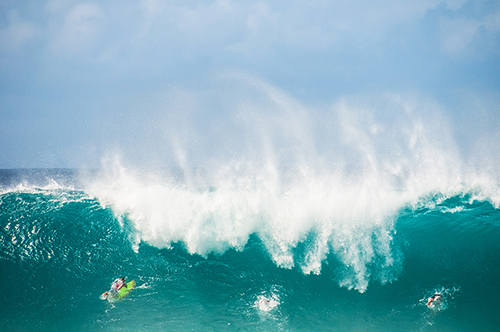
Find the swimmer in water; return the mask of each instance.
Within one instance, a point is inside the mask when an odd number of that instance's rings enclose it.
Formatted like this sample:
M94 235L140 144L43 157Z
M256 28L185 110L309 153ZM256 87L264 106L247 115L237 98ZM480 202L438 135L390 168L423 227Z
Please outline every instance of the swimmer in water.
M437 305L440 305L442 302L442 295L438 293L435 293L433 296L428 299L427 306L428 308L432 308Z
M107 291L100 296L100 298L104 300L108 298L108 297L113 298L117 296L120 289L124 287L127 288L127 284L125 282L125 278L120 278L118 279L117 279L112 283L111 288L109 291Z
M115 289L117 291L124 287L128 287L127 286L125 282L125 278L119 278L114 281L111 287L111 289Z
M262 297L259 301L259 306L267 306L269 305L271 301L268 299L263 297L263 299Z

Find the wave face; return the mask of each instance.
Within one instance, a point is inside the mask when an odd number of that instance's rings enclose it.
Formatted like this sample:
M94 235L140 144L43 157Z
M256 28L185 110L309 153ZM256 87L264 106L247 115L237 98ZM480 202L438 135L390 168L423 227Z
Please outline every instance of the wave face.
M0 198L0 276L4 284L0 298L2 330L131 331L195 330L316 331L338 330L343 331L493 331L500 325L497 313L500 306L500 210L492 187L460 185L417 195L406 187L366 182L366 177L357 175L349 181L336 175L267 169L246 177L234 170L208 176L201 170L193 170L190 177L179 171L164 170L152 176L118 167L111 172L95 172L89 175L69 170L1 171L2 187ZM138 287L125 300L112 304L98 298L115 278L121 276L136 280ZM443 302L431 310L426 306L427 298L437 292L443 295Z

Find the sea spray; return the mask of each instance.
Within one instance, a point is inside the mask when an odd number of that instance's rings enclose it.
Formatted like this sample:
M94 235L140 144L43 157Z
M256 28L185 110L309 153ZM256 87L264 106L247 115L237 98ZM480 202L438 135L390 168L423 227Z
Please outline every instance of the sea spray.
M180 242L184 244L189 253L206 256L212 253L221 254L230 249L243 250L251 234L257 234L277 266L290 269L298 267L304 274L319 274L331 255L339 262L336 280L340 285L365 292L370 281L390 282L397 279L404 256L393 240L398 212L429 193L455 191L463 188L461 162L446 122L437 105L391 95L380 99L375 109L365 103L345 98L332 106L326 118L267 84L251 79L247 86L257 98L241 101L229 99L227 106L236 110L232 123L242 129L233 137L226 137L222 141L237 140L240 149L223 154L219 162L212 160L204 167L190 164L191 157L188 152L204 147L175 148L180 158L178 172L146 170L127 166L118 158L103 164L102 176L88 185L88 190L104 204L110 205L120 219L125 215L132 223L136 245L142 241L161 248ZM298 245L306 248L304 255L296 255Z

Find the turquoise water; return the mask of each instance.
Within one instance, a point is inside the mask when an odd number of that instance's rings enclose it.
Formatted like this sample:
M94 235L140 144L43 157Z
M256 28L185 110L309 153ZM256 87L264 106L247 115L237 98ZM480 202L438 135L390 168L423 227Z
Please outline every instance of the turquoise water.
M422 331L498 331L500 323L500 210L494 194L477 187L463 186L444 191L432 191L410 196L407 191L378 190L376 195L356 185L352 192L345 187L339 192L323 178L315 184L291 181L282 187L269 188L256 181L248 185L200 185L165 176L151 181L126 173L117 178L104 177L99 174L82 175L75 170L2 170L0 198L0 277L3 283L0 299L0 323L2 331ZM111 303L98 299L114 279L122 276L137 282L137 288L122 301ZM444 300L439 310L429 310L424 303L436 292L443 294Z

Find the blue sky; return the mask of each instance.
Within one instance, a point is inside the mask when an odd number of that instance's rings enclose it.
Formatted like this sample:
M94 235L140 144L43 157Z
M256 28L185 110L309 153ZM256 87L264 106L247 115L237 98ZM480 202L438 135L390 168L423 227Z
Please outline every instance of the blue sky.
M470 119L476 105L486 105L487 122L498 123L500 80L500 2L482 0L354 1L166 1L154 0L120 1L116 0L90 1L63 0L29 1L4 0L0 4L0 168L37 167L96 167L109 151L119 150L136 160L153 160L157 164L181 163L205 150L223 146L227 149L236 149L228 141L238 136L234 125L236 110L248 104L258 105L261 91L271 91L288 103L319 115L345 96L393 93L415 94L434 100L450 113L457 112L457 118ZM261 108L272 109L268 101L262 100ZM467 96L476 96L474 104Z

